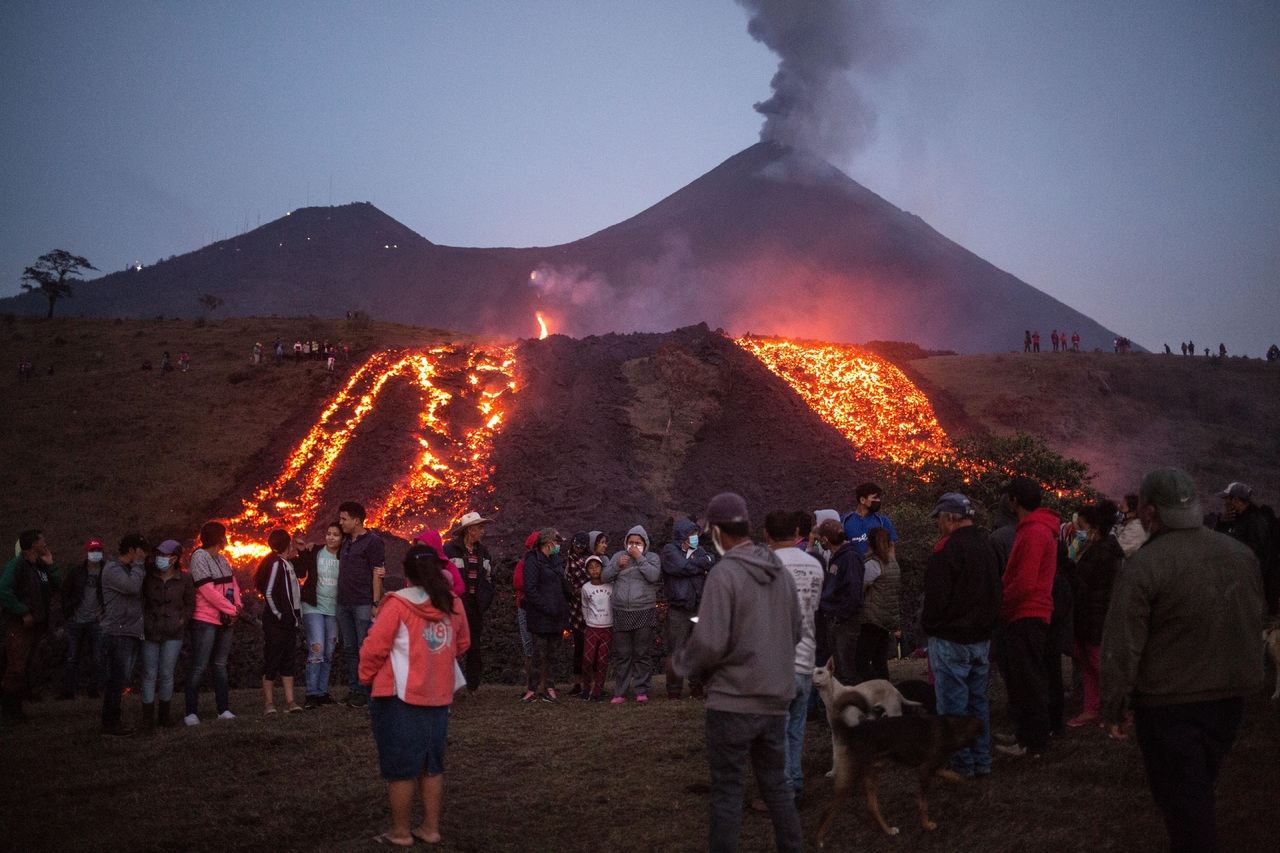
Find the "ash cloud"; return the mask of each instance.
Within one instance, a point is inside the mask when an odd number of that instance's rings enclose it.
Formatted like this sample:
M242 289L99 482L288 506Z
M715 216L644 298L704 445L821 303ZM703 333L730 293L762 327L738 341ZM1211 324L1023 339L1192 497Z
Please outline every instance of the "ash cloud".
M765 118L760 140L780 143L815 154L827 160L842 159L866 146L873 137L876 115L872 105L850 75L886 69L902 51L905 33L884 0L737 0L750 14L748 32L780 57L778 69L771 83L774 95L754 106Z

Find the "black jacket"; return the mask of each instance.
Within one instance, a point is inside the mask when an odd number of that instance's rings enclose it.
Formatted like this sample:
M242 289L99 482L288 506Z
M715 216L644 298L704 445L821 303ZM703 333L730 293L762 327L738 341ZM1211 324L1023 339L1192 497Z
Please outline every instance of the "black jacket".
M569 608L565 590L563 569L555 564L551 557L536 549L526 555L523 568L524 600L528 630L536 634L560 633L568 627Z
M958 643L967 644L989 640L998 622L1003 591L997 554L986 534L975 526L969 525L956 529L928 557L924 574L921 628L927 635Z
M1108 536L1093 542L1080 554L1076 563L1074 606L1074 636L1079 642L1094 645L1100 644L1114 584L1124 558L1123 549L1114 537Z
M820 609L827 618L844 621L857 618L862 608L864 596L865 565L862 557L853 541L846 541L832 554L820 599Z
M492 577L493 564L489 553L482 543L477 543L473 552L468 553L463 546L460 538L454 538L444 544L445 555L453 562L461 574L465 585L464 604L468 598L473 600L476 606L482 613L488 610L494 598L495 589Z
M71 619L84 597L88 575L88 565L86 560L72 567L64 579L60 592L60 604L64 618Z

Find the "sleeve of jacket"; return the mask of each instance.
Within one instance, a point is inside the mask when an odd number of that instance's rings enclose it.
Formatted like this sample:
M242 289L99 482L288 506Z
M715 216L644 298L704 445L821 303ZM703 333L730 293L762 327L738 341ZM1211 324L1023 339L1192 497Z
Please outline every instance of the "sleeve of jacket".
M673 661L673 670L682 677L705 677L724 659L729 650L732 621L732 604L725 573L714 572L709 575L699 610L699 621L694 627L683 649L675 650Z
M651 584L656 584L661 579L661 565L657 554L650 551L642 555L637 563L637 567L644 579Z
M378 616L371 625L360 650L358 678L362 684L371 684L388 659L401 619L400 609L404 606L399 596L392 594L379 610Z
M922 584L922 607L920 625L926 635L931 635L932 631L944 623L946 612L946 608L951 599L953 581L949 557L945 548L932 552L927 559Z
M0 608L6 613L17 616L23 616L30 610L18 597L14 588L16 575L16 567L19 558L15 556L5 564L3 571L0 575Z
M1034 592L1034 584L1039 567L1045 559L1056 562L1056 539L1043 536L1024 535L1015 539L1003 578L1004 589L1002 607L1002 617L1006 617L1016 611Z
M212 581L213 574L212 569L213 557L203 550L197 550L192 557L190 571L197 595L211 607L221 612L230 615L235 615L236 607Z
M701 573L702 569L693 560L686 556L682 549L674 543L668 543L662 548L660 561L662 574L674 577L694 577ZM690 552L690 555L696 554L696 550Z
M454 632L456 652L456 657L460 657L467 652L471 645L470 626L460 597L455 595L453 611Z
M104 588L124 595L135 596L140 594L146 573L144 569L136 569L113 562L104 565L101 575L101 582Z
M603 583L610 583L615 580L622 570L619 565L620 557L624 555L626 551L618 551L608 562L608 563L602 571L601 579Z
M524 592L526 604L531 604L535 610L545 613L555 612L555 606L548 600L551 594L562 594L559 586L554 590L548 589L548 578L543 571L543 566L540 560L535 560L531 563L526 560L524 575Z
M1129 567L1118 575L1113 590L1112 600L1104 623L1100 675L1100 688L1103 717L1109 721L1118 722L1124 718L1147 640L1151 611L1151 586L1148 571L1140 567Z

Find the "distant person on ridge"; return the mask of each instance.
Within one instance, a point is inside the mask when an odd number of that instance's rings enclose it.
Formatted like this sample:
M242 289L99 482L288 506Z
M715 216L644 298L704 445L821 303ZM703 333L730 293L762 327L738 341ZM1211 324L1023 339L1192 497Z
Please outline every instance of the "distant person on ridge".
M1033 352L1038 353L1040 352L1040 336L1037 329L1032 336Z
M1220 343L1219 348L1219 357L1224 359L1227 355L1227 351L1224 343Z
M385 545L380 537L365 527L366 513L362 505L352 500L339 505L338 521L346 537L340 553L336 611L348 672L348 693L346 704L351 707L367 707L369 696L368 687L359 681L359 659L361 647L367 634L381 594L381 583L385 573Z
M1024 353L1030 353L1032 350L1032 338L1030 330L1026 330L1024 337Z
M1216 494L1223 502L1223 509L1213 529L1226 534L1248 546L1257 558L1262 573L1264 594L1269 613L1274 616L1277 611L1277 596L1280 592L1280 577L1277 572L1277 555L1274 549L1274 526L1277 522L1274 515L1252 501L1252 488L1242 482L1233 482Z
M451 533L450 541L444 545L444 553L459 571L465 586L465 591L461 597L469 628L471 643L464 656L464 671L468 692L475 693L481 684L483 671L481 644L484 627L484 618L494 599L493 564L490 554L482 542L486 526L492 519L482 517L479 512L466 512Z
M61 583L62 575L53 558L41 530L27 530L20 534L18 542L19 553L7 562L0 577L0 611L3 615L4 645L7 663L0 686L4 716L11 721L22 721L28 719L22 707L29 684L29 677L37 659L37 648L49 625L52 595Z
M1051 334L1051 338L1052 352L1057 353L1059 350L1059 337L1058 333L1056 329L1054 329Z
M794 581L774 551L752 542L746 502L737 494L725 493L713 497L704 515L710 543L722 557L706 581L698 622L683 649L676 651L675 671L685 677L698 677L706 683L706 752L710 770L708 849L714 853L737 850L741 835L745 764L750 757L760 794L770 812L777 850L800 852L805 846L794 798L785 777L785 719L796 692L795 671L796 649L804 630Z
M1078 331L1073 331L1071 338L1072 350L1074 352L1079 352L1080 336Z
M855 508L841 518L847 539L853 543L860 555L865 556L868 551L867 533L871 528L884 527L889 531L891 542L897 542L898 536L891 520L880 511L882 504L882 489L876 484L868 482L859 485L855 490Z
M660 560L663 584L667 602L666 631L666 645L667 695L670 700L682 698L684 680L674 673L672 651L683 647L693 627L706 576L714 562L714 557L701 546L696 524L687 518L681 518L674 522L672 540L663 547ZM690 680L691 694L696 698L703 698L703 687L700 681Z

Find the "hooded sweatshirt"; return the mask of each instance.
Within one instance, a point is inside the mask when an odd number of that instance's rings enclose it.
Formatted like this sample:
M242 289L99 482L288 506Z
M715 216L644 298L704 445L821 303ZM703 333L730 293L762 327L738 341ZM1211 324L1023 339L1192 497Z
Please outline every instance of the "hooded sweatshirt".
M661 576L661 566L658 556L649 550L649 537L643 526L637 525L628 531L627 536L639 535L644 543L644 551L638 560L631 561L626 568L620 568L620 558L629 555L625 548L614 555L602 573L602 582L614 584L613 602L614 610L631 611L645 610L656 606L656 585Z
M104 602L104 614L100 624L107 635L131 636L140 639L144 638L144 622L142 588L145 575L144 563L123 564L118 556L113 556L105 562L100 578Z
M1014 542L1003 577L1003 598L1001 608L1001 622L1006 625L1023 618L1034 618L1049 624L1053 613L1053 584L1057 566L1058 516L1047 508L1038 508L1018 522Z
M446 706L451 704L455 688L455 662L470 646L469 628L460 596L454 598L452 613L446 613L433 605L427 592L419 587L410 587L384 596L376 619L372 624L360 651L359 680L370 685L373 698L395 696L408 704L424 706Z
M696 611L707 572L715 562L714 557L700 546L687 551L682 547L685 541L697 531L697 526L689 519L680 519L674 523L673 540L664 546L661 552L661 567L663 584L668 606Z
M727 551L708 576L697 622L684 648L676 652L672 666L680 677L701 677L705 682L707 708L726 712L775 716L784 716L795 694L795 649L802 636L802 622L793 578L770 548L746 542Z

